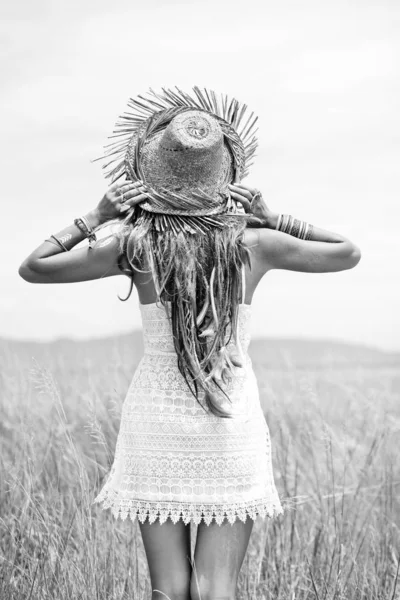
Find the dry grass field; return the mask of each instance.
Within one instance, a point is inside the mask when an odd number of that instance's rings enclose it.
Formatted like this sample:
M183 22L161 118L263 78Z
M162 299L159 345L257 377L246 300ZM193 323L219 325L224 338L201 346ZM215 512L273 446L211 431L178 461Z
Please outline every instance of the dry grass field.
M251 349L265 415L271 431L275 479L286 513L272 521L256 521L237 590L237 600L378 600L400 599L399 565L400 551L400 365L399 356L365 348L331 343L288 340L254 340ZM22 343L0 340L0 389L1 395L0 454L0 599L5 600L144 600L150 598L150 587L140 532L136 523L116 521L92 502L112 462L122 402L142 350L140 334L133 333L122 337L82 342L63 340L49 344Z

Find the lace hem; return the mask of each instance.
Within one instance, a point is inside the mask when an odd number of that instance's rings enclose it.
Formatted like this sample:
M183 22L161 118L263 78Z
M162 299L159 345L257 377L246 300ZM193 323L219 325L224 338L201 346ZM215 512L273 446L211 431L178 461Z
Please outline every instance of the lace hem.
M226 517L232 525L238 518L245 523L248 516L254 520L257 516L273 518L284 513L283 508L278 498L267 499L263 498L256 500L225 504L196 504L184 502L152 501L120 498L116 490L102 490L93 503L102 503L102 509L110 508L114 517L126 520L129 516L132 521L136 519L142 523L148 519L150 524L158 519L162 525L169 517L174 524L181 520L186 524L192 522L197 525L203 520L208 526L214 520L220 526Z

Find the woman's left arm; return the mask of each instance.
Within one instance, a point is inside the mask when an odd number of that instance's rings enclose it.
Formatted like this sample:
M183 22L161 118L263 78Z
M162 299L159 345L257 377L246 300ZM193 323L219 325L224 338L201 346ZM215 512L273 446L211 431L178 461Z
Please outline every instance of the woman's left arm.
M92 248L87 247L72 250L76 245L87 237L76 224L72 224L59 232L36 248L22 263L19 269L19 275L25 280L31 283L68 283L92 280L122 274L118 265L119 247L119 241L113 234L96 242ZM85 218L93 230L109 221L119 218L130 208L136 204L143 201L146 197L140 190L140 183L125 183L121 185L114 184L106 193L96 208L85 215Z

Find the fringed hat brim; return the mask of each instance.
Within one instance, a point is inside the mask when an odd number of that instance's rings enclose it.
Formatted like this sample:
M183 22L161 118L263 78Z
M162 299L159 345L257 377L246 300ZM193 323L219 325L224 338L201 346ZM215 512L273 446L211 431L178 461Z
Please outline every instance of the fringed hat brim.
M254 157L258 142L256 137L257 129L255 128L258 118L253 112L248 116L248 106L233 98L229 100L227 94L221 94L220 100L214 91L193 86L194 95L185 92L176 87L176 91L166 88L162 88L162 93L157 93L150 88L147 98L141 95L134 99L130 99L128 103L129 110L121 115L110 138L119 138L104 147L104 155L94 160L104 160L103 168L106 176L114 181L127 174L125 160L131 138L141 129L146 122L158 113L160 121L165 121L165 112L171 110L168 116L171 119L175 109L182 108L204 110L219 119L225 137L230 141L234 154L236 148L237 162L237 174L241 180L247 176ZM238 139L244 149L244 157L240 156L241 152L238 146Z
M162 215L180 218L173 221L180 231L186 222L186 231L194 231L195 217L207 217L202 226L211 225L210 217L225 213L240 216L242 212L232 200L226 185L212 194L200 188L178 191L157 185L157 189L148 182L141 166L141 153L147 139L167 126L174 117L184 111L195 110L208 113L217 119L223 133L225 143L232 157L232 181L240 181L247 176L257 147L256 124L258 119L252 111L249 116L247 106L223 94L218 98L216 92L194 86L192 95L177 88L173 89L163 88L161 93L154 92L151 88L146 97L139 95L136 99L131 98L128 103L128 111L119 117L112 135L113 141L105 147L105 155L95 160L103 160L104 175L114 182L123 176L134 181L141 179L144 183L144 192L148 200L140 204L142 210L161 215L156 225L168 224ZM216 227L222 221L218 218L214 219Z

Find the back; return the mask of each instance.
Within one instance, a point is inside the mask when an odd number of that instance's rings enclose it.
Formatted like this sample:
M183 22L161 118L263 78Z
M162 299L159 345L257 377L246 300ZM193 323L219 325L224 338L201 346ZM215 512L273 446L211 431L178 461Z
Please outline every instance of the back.
M270 268L267 262L262 257L260 252L259 237L259 232L255 229L246 229L244 233L244 245L249 249L251 256L251 270L246 264L245 269L245 286L246 290L244 303L251 305L252 301L253 295L261 279ZM141 305L151 304L156 302L157 296L153 280L149 272L145 273L135 272L134 277L134 283L138 292L139 301ZM123 264L126 268L127 263Z

